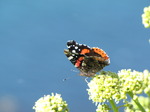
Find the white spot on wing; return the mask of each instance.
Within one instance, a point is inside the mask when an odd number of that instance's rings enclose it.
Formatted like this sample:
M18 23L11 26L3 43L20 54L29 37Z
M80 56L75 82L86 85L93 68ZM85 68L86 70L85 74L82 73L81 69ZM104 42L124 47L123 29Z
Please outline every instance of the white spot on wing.
M71 56L67 58L70 60L74 58Z
M76 53L76 51L74 50L72 50L72 53Z
M78 49L78 46L76 46L75 49Z

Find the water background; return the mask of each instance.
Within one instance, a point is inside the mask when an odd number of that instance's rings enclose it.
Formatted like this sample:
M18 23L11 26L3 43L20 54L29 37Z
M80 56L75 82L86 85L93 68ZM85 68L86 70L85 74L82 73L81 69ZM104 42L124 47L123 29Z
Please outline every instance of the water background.
M0 105L5 104L8 108L12 108L6 112L35 112L32 108L36 100L45 95L52 93L52 92L61 94L64 100L66 100L69 105L71 112L95 112L96 107L88 98L87 90L87 85L83 77L78 76L78 71L67 59L63 52L66 47L66 42L69 40L75 40L79 43L87 44L92 47L99 47L106 51L110 57L111 64L103 70L116 72L122 69L132 69L142 71L145 69L150 69L150 45L148 41L150 37L150 29L145 29L142 24L141 15L143 12L143 8L150 5L150 0L117 0L113 1L107 0L0 0L0 78ZM68 80L63 81L64 77ZM2 106L0 108L0 112L2 111Z

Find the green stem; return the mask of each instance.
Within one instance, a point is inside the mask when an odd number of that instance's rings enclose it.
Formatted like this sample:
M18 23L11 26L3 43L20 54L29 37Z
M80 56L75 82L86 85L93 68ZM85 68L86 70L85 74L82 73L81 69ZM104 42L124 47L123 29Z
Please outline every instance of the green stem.
M134 96L132 92L128 92L128 94L132 99L138 107L142 112L146 112L142 105L139 103L138 99L135 99L134 101L133 96Z
M147 95L150 99L150 92L148 92Z
M112 108L113 112L119 112L117 107L113 99L109 100L109 102Z

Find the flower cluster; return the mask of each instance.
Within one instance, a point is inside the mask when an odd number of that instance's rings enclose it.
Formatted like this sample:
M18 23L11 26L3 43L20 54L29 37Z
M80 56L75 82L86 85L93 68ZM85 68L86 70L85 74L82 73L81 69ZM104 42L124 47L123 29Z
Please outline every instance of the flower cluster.
M118 77L116 73L108 72L103 72L105 71L101 72L100 71L100 75L97 75L88 83L89 89L87 89L89 95L89 99L90 99L97 104L97 103L101 103L106 101L107 100L111 100L113 96L117 96L118 93L119 95L119 86L116 85L119 85L119 81Z
M138 97L137 98L137 94L141 94L143 91L144 89L145 93L150 93L150 75L149 71L145 70L144 72L140 72L133 70L135 71L131 71L131 69L127 69L127 70L124 69L120 71L119 70L118 74L111 72L103 72L105 71L100 72L100 74L93 77L92 79L88 84L89 89L87 89L89 95L89 99L93 101L93 102L97 104L95 105L99 104L99 106L98 108L103 108L106 106L102 106L107 100L108 102L115 100L117 104L120 100L121 100L125 101L127 98L127 94L132 98L137 101ZM101 106L100 105L101 104L102 104Z
M143 23L145 28L150 28L150 6L144 8L144 13L142 15L142 23Z
M143 84L144 82L143 86L144 92L150 96L150 72L148 70L144 70L143 75L144 80L142 81L144 81Z
M34 110L35 108L35 112L69 112L68 106L65 100L64 102L63 99L62 100L61 95L56 93L54 96L54 93L51 94L53 95L48 95L40 98L36 103L35 101L35 104L33 108Z
M105 104L101 105L99 104L97 107L96 112L109 112L110 109L108 105Z
M144 108L146 112L150 112L150 101L148 97L139 96L138 99L141 104ZM130 104L125 110L125 112L141 112L139 108L132 99L130 103Z
M140 72L133 70L135 71L131 71L131 69L126 70L124 69L120 71L119 70L118 74L120 81L119 79L120 83L121 89L120 91L124 93L132 92L134 94L138 94L142 93L143 79L143 74L144 73Z

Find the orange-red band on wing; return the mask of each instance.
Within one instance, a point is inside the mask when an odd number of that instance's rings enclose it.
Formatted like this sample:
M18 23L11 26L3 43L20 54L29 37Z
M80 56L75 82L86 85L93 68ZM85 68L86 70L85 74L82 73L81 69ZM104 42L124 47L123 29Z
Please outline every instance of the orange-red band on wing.
M90 52L90 50L88 49L82 49L81 53L79 54L85 54Z
M100 55L105 59L107 59L105 60L109 59L108 55L101 49L97 48L91 48L95 51L94 52Z
M75 64L75 67L79 67L81 63L81 61L85 58L83 57L79 57Z

